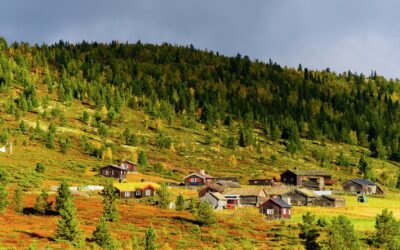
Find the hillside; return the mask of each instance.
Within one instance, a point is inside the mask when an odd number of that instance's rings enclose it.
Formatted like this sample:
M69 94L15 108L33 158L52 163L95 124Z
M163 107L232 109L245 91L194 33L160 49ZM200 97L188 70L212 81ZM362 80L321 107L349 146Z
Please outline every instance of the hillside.
M265 63L248 59L239 55L233 58L188 47L168 45L126 44L115 42L108 44L87 43L71 44L64 42L42 46L19 43L8 45L0 39L0 144L5 145L12 141L13 153L0 153L0 168L8 172L11 192L18 184L27 192L26 203L33 206L35 194L44 187L57 186L61 180L66 180L71 186L102 185L106 178L98 176L98 168L127 158L137 163L140 152L144 152L149 162L149 166L139 165L140 177L130 177L139 180L180 182L189 172L203 169L215 176L239 176L241 184L247 184L247 179L277 176L288 168L311 169L324 169L332 173L338 184L333 189L339 189L340 183L349 178L362 176L358 166L360 158L365 157L372 170L363 174L376 181L398 201L396 186L398 179L400 152L399 102L400 88L397 80L388 80L374 73L369 77L349 72L341 74L326 71L284 68L273 62ZM131 232L138 232L141 237L149 223L154 223L165 246L189 248L192 215L186 212L182 215L174 211L164 212L157 208L143 204L131 206L119 204L124 217L132 216L111 227L116 238L131 240ZM291 240L284 237L278 240L270 236L277 227L290 236L290 230L277 223L256 225L258 212L246 211L234 221L229 222L230 214L219 214L219 227L211 233L205 228L193 247L214 247L225 242L227 248L232 250L236 244L263 249ZM19 228L11 232L16 237L23 235L24 242L17 247L27 246L34 237L43 245L62 246L51 241L52 230L58 218L32 216L39 226L50 223L46 231L23 226L28 219L21 215L13 215L12 219L1 218L6 225L15 219ZM77 196L78 214L88 237L96 225L101 209L100 197L95 195L87 200ZM358 225L358 229L366 231L371 230L373 214L369 214L368 228ZM17 243L7 236L0 243L11 247ZM43 174L35 171L36 163L42 163L45 167ZM186 198L197 196L195 191L188 191ZM295 222L307 209L300 210ZM173 240L169 238L169 230L174 232ZM328 216L330 211L323 211L324 216ZM146 211L141 218L140 210Z

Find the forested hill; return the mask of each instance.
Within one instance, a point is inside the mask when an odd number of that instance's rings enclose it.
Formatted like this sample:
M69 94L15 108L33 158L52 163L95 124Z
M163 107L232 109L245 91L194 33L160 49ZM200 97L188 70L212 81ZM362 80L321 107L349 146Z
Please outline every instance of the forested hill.
M144 110L151 116L169 120L179 117L184 126L189 126L197 120L210 127L223 123L229 125L233 119L240 121L239 142L242 146L257 144L257 140L252 133L254 127L263 129L267 137L274 139L282 138L291 140L292 150L296 150L298 136L316 140L324 139L356 144L370 148L374 156L382 158L388 157L394 160L400 160L400 150L399 146L400 128L399 86L398 81L388 80L375 73L368 77L350 72L339 74L328 71L316 71L301 67L297 69L282 67L276 63L270 62L251 61L247 56L226 57L213 52L196 50L193 46L155 45L138 43L132 44L113 42L109 44L89 43L70 44L62 41L53 45L30 45L26 43L15 43L8 45L5 40L0 39L0 88L2 92L9 91L11 86L18 85L21 90L17 97L9 99L4 109L11 114L21 115L21 112L32 110L47 100L40 100L36 95L37 84L46 84L49 93L57 93L59 100L66 103L79 98L83 103L94 105L100 110L103 106L107 106L109 120L120 113L123 106Z

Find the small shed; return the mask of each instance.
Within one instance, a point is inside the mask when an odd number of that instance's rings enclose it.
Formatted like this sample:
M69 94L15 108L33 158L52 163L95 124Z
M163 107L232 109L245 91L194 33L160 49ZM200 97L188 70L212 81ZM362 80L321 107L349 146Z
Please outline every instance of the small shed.
M137 165L131 161L125 160L124 160L120 162L120 166L125 167L128 171L129 172L133 172L133 173L137 172Z
M282 195L282 197L289 197L291 202L291 205L302 206L304 206L313 205L315 200L317 197L317 195L311 191L307 189L303 188L296 188Z
M227 199L219 193L217 192L211 192L207 193L202 197L199 199L204 202L205 201L209 202L215 210L224 209L228 208L227 207Z
M346 206L346 202L344 198L342 197L331 195L324 195L317 197L318 198L314 201L314 205L318 206L329 207L344 207Z
M127 170L126 168L122 166L112 165L108 165L101 168L100 169L100 174L106 177L109 177L119 179L124 179L126 178Z
M150 197L154 196L156 191L159 186L158 184L149 182L141 182L139 183L118 183L114 184L116 191L121 199L132 199L137 198Z
M265 214L268 219L290 219L291 217L291 206L287 203L281 199L277 198L271 198L262 204L258 207L260 212L260 213Z

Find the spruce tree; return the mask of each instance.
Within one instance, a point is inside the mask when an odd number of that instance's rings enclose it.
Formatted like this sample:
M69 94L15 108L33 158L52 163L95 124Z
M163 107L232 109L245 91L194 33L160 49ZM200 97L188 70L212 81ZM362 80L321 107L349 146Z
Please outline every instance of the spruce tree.
M183 198L182 194L180 194L177 196L176 203L176 210L179 211L183 211L184 209L184 196Z
M359 160L359 169L362 174L364 179L372 179L373 177L373 175L371 167L368 163L364 155L362 155Z
M153 250L157 249L156 241L157 237L154 229L152 225L151 224L149 228L146 232L145 237L145 250Z
M104 188L101 193L103 197L103 206L104 204L103 212L103 216L106 221L117 221L119 218L118 212L116 206L117 199L118 197L114 187L112 181L108 181L104 187Z
M358 236L350 220L346 216L340 215L332 219L332 222L328 228L327 245L328 250L337 250L348 249L355 250L360 249L360 244Z
M115 249L115 246L110 232L108 227L106 219L103 217L101 217L98 225L93 233L93 238L96 243L104 249Z
M162 183L160 187L157 189L156 194L157 199L160 207L163 208L167 208L170 202L170 198L171 194L166 183Z
M379 213L376 217L375 227L376 231L373 237L373 241L376 247L381 247L385 249L394 250L400 249L400 239L399 241L400 233L400 225L398 221L397 222L393 215L393 212L388 210L389 209L384 209L380 215Z
M15 190L14 193L13 201L14 201L13 207L15 212L18 213L22 213L23 211L22 191L22 188L18 186Z
M145 152L142 149L139 154L138 161L139 164L143 166L147 166L149 165L148 162Z
M207 226L213 225L216 221L216 220L212 206L209 202L205 201L200 203L195 215L197 219L201 225L209 225Z
M63 180L59 188L58 189L58 194L56 198L56 209L59 213L62 209L64 209L68 201L68 200L72 199L72 194L67 183L64 181Z
M79 245L81 238L81 232L79 229L79 223L76 214L75 205L74 207L73 199L67 199L62 210L60 212L61 217L58 222L55 237L56 240L65 241L69 242L75 245Z
M317 238L318 238L320 234L315 222L315 215L314 215L309 212L306 212L308 213L302 216L303 222L302 224L299 224L300 232L299 236L303 241L304 239L303 243L306 250L319 250L320 248L319 243L318 245Z
M34 209L36 213L44 215L51 207L51 202L48 201L48 193L46 189L42 189L41 193L38 196L35 203L34 208Z

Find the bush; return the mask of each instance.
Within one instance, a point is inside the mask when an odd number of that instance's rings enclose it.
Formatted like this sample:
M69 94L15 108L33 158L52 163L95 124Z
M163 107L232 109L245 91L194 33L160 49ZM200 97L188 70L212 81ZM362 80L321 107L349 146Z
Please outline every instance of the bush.
M38 163L36 166L35 171L39 173L44 173L45 171L45 167L42 163Z

